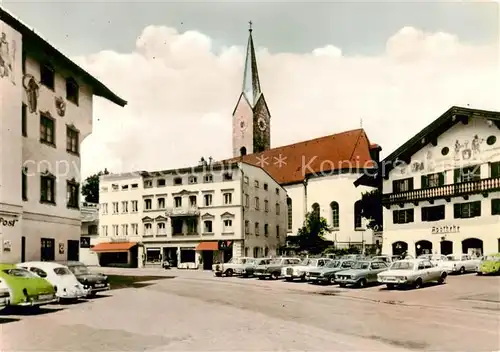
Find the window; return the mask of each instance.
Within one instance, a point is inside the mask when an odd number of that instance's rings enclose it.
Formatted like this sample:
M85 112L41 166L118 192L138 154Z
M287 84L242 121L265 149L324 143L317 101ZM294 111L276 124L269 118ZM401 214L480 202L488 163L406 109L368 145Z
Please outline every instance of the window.
M122 201L122 213L128 213L128 201Z
M98 229L97 225L89 225L88 228L88 234L91 235L96 235L98 231Z
M21 122L22 136L27 137L27 105L23 103L22 106L22 120Z
M213 182L213 176L210 174L206 174L204 177L204 181L205 183L209 183Z
M79 101L79 87L76 81L72 78L67 78L66 81L66 98L67 100L72 102L77 105L78 105Z
M280 204L278 203L276 203L276 215L280 215Z
M138 211L138 201L136 200L132 200L134 201L131 201L132 208L131 212L134 213Z
M40 113L40 142L55 146L55 123L53 119L49 116L43 113Z
M257 180L254 181L254 186L255 188L259 188L259 181Z
M500 178L500 162L493 162L495 163L490 163L490 177L493 178Z
M138 224L134 223L135 224L131 224L131 233L134 237L134 235L138 235Z
M268 224L264 224L264 235L268 236L269 234L269 228Z
M491 202L491 215L500 215L500 199L492 199Z
M51 65L41 63L40 66L40 74L41 80L40 78L40 83L44 85L48 88L52 90L54 90L55 86L55 72Z
M362 228L362 210L361 205L362 207L361 201L356 201L354 205L354 225L355 229L360 228Z
M289 197L287 197L287 227L289 231L292 230L292 225L293 221L292 214L293 209L292 204L292 199Z
M280 194L280 192L279 188L276 188L275 190L275 194L278 195Z
M100 192L105 193L103 192L108 192L108 187L102 187L100 190Z
M470 218L477 217L481 216L481 201L474 201L476 202L458 203L454 204L454 217L455 219L460 218Z
M312 211L314 215L315 214L318 218L320 215L320 205L317 203L313 203L312 207Z
M276 227L276 237L279 238L280 238L280 228L278 224Z
M46 175L48 176L41 176L41 202L47 203L56 204L56 200L55 185L55 177L51 175Z
M144 236L152 236L152 225L151 223L148 223L144 224Z
M204 205L207 206L211 206L212 204L212 195L210 194L205 194L204 197Z
M181 177L178 177L174 178L174 185L182 185L182 179Z
M253 256L254 258L258 258L259 256L259 249L258 247L254 247L253 250Z
M445 184L445 180L444 173L433 173L435 174L422 175L421 178L421 187L422 189L442 186Z
M248 176L244 176L244 182L245 184L249 184L249 180Z
M131 188L134 189L138 188L138 184L133 184L132 183Z
M158 209L164 209L165 207L165 198L161 197L163 198L158 198Z
M144 188L151 188L153 185L153 181L151 180L145 180L144 183Z
M150 199L145 199L144 203L145 205L145 210L151 210L152 208L152 200Z
M157 233L161 235L165 234L166 232L166 227L165 223L161 222L157 224Z
M188 179L189 184L196 184L197 182L197 177L193 176L190 176Z
M255 224L255 235L259 235L259 224L257 221Z
M229 205L232 204L232 194L230 193L224 193L223 195L224 199L224 203L225 205Z
M413 178L406 178L408 179L397 180L393 181L393 193L399 193L413 190Z
M249 220L245 220L245 234L249 234L250 233L250 229Z
M258 210L260 209L259 198L260 197L255 197L255 209Z
M405 209L403 210L394 210L393 213L393 223L396 224L401 224L410 223L414 222L414 209Z
M228 233L233 231L232 226L232 220L230 219L227 219L223 220L223 232Z
M193 195L191 196L189 196L189 201L190 207L196 207L197 205L197 197Z
M118 202L113 202L113 214L118 214L119 210L118 207L118 205L119 207Z
M268 212L269 211L269 207L268 200L264 200L264 208L265 212Z
M223 181L230 181L234 178L232 178L232 173L229 173L227 172L223 174Z
M112 184L112 190L114 191L118 191L119 189L119 185L117 184Z
M212 222L211 220L207 220L205 221L204 222L204 232L207 233L212 233L213 231L212 226Z
M250 207L250 203L249 196L248 194L245 194L245 207L248 207L246 208Z
M268 184L266 183L265 182L263 186L264 190L266 190L267 192L268 188Z
M178 208L182 206L182 197L178 196L174 198L174 203L176 208Z
M73 181L67 181L67 208L79 209L79 184Z
M334 228L339 228L339 205L337 202L333 201L330 204L331 212L332 212L331 216L332 226Z
M103 225L102 228L102 235L104 236L108 236L108 227L107 225Z
M124 236L128 236L128 224L122 224L122 235Z
M166 180L164 179L158 179L157 182L157 187L162 187L166 186Z
M103 203L102 206L102 214L104 215L108 213L108 205L107 203Z
M198 220L195 218L191 218L186 220L188 234L197 234L198 232Z
M118 236L119 234L119 232L118 225L113 225L113 234L114 236Z
M122 185L122 190L128 190L129 186L127 185Z
M472 166L463 168L459 168L454 170L454 179L455 183L469 182L471 181L480 180L481 178L480 165L474 165L476 166Z
M431 222L433 221L437 221L445 219L445 205L437 205L439 206L423 207L421 209L421 221Z
M27 196L28 192L27 179L27 174L28 170L25 166L22 170L22 200L25 201L29 198Z

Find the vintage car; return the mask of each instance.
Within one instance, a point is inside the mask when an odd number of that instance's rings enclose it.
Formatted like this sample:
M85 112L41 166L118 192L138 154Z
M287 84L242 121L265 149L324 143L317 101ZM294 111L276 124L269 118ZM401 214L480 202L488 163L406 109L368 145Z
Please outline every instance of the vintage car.
M398 256L384 255L377 255L365 260L374 261L383 261L389 264L393 262L394 261L402 259Z
M389 290L397 286L412 286L417 289L422 287L423 284L435 281L441 284L444 283L447 277L447 269L434 265L429 259L411 259L409 260L403 260L394 262L389 269L378 274L377 277L379 282L386 285Z
M474 272L479 264L481 259L477 258L473 258L469 255L465 254L460 254L456 255L452 254L447 256L448 260L443 262L442 266L449 270L450 274L451 273L463 274L467 272Z
M327 283L331 284L335 284L335 273L340 271L349 269L356 262L353 260L336 260L330 262L323 267L307 271L306 278L310 283L326 284Z
M212 264L212 270L214 273L214 275L219 277L223 275L228 276L232 276L236 273L236 269L238 269L244 266L249 260L253 260L255 258L247 257L240 257L236 258L232 257L227 263Z
M281 269L281 276L285 278L286 281L292 281L295 279L299 279L305 282L307 273L308 271L323 267L328 263L333 260L329 258L304 258L300 264L296 265L286 266Z
M245 278L253 276L255 268L260 265L267 265L271 262L272 258L252 258L248 260L247 260L245 264L240 267L242 268L236 268L235 270L235 274Z
M500 253L495 253L497 254L488 255L484 257L481 261L477 270L477 274L480 275L495 274L499 274L500 272Z
M51 262L26 262L15 265L16 266L27 270L41 278L43 278L50 282L56 288L56 295L60 301L61 300L79 299L87 296L89 292L89 289L84 289L84 286L80 283L76 277L67 267L57 263Z
M24 269L18 268L12 264L0 264L0 278L10 289L9 305L14 306L20 306L37 307L55 302L57 298L55 294L55 289L47 280L43 279Z
M110 285L107 276L101 273L95 273L91 272L89 268L84 264L80 262L76 261L69 261L65 262L60 262L60 264L64 265L75 275L78 280L88 292L87 297L94 297L97 293L110 290Z
M254 276L259 279L263 279L270 278L275 280L279 278L281 274L282 267L293 265L299 265L302 259L290 257L292 258L284 257L280 258L275 258L271 260L269 264L257 265L254 270Z
M378 283L378 279L377 275L382 272L388 270L389 266L385 261L357 261L349 270L340 271L335 274L335 281L342 287L349 285L354 285L360 287L364 287L368 284L373 283Z
M448 265L448 258L446 255L438 254L425 254L417 257L417 259L428 260L433 264L436 266L442 267L447 269L450 274L451 270Z
M10 293L10 291L8 286L0 277L0 310L4 309L5 307L9 305Z

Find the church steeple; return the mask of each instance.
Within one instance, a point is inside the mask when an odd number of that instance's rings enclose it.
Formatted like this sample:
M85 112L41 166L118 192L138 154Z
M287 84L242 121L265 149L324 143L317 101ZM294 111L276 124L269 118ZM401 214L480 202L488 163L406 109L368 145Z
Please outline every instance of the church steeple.
M249 25L249 34L245 62L243 85L242 91L245 95L250 104L254 107L260 97L261 91L259 78L256 58L252 35L252 23L250 20Z

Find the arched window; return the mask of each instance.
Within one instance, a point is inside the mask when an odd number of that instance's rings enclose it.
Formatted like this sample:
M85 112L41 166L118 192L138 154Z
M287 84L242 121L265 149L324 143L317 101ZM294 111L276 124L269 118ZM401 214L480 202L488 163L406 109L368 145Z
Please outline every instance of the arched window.
M317 216L321 215L320 214L320 207L318 203L313 203L312 208L312 212Z
M292 199L289 197L287 197L287 217L288 225L287 227L289 231L292 230L292 219L293 221L292 214L292 209L293 211L292 204Z
M333 201L330 203L331 213L332 227L335 228L339 228L339 205L337 202Z
M245 148L244 146L240 148L240 156L245 156L247 153L246 146Z
M354 207L354 228L357 229L361 228L362 226L362 215L361 200L360 202L359 200L355 202Z

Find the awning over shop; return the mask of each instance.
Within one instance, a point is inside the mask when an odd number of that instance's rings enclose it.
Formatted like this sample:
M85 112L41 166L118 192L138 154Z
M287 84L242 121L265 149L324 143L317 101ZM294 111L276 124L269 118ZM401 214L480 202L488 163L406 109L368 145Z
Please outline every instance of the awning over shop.
M134 242L108 242L106 243L100 243L95 245L91 250L95 252L106 253L127 252L138 243Z
M196 248L197 251L201 251L205 250L214 251L218 250L218 242L216 241L209 241L205 242L200 242Z

